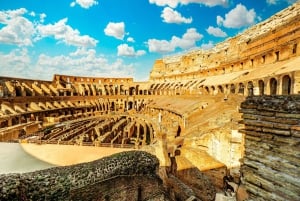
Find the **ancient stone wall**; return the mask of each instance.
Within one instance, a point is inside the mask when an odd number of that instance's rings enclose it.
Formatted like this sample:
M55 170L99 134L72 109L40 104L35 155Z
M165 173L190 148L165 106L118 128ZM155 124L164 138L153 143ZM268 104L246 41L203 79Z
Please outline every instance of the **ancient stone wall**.
M138 151L132 151L118 154L92 162L63 167L57 167L30 173L0 175L0 200L4 201L23 200L51 200L55 201L60 200L125 200L147 200L159 197L163 200L168 200L165 194L161 179L156 174L159 164L158 159L149 153Z
M245 127L243 131L245 134L245 153L241 170L242 178L242 182L245 186L251 199L256 200L299 200L300 194L300 182L299 178L300 172L300 112L300 95L296 96L272 96L248 97L241 105L241 110L243 114L243 122Z
M182 80L191 79L197 77L203 77L217 75L225 73L229 73L249 69L256 68L268 63L273 63L277 61L288 59L295 56L299 56L299 43L300 25L299 21L300 17L300 3L296 1L296 3L272 16L266 20L255 25L246 30L242 33L234 37L228 39L218 44L216 44L214 48L207 50L193 50L185 54L170 56L166 58L157 60L154 64L153 68L150 74L150 80L158 81L173 80Z

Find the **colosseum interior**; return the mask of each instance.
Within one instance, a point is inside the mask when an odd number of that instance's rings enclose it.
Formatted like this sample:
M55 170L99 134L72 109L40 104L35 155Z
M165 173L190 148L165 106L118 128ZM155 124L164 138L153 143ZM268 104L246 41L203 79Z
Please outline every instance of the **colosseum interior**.
M171 200L215 200L224 190L224 180L230 173L234 194L232 199L243 200L296 200L300 198L299 168L300 118L299 113L300 109L298 96L300 91L300 3L298 2L236 36L218 44L211 50L195 50L179 55L155 60L148 82L136 82L131 78L113 78L83 77L55 74L52 81L36 80L0 76L0 142L12 142L44 144L123 148L145 151L154 155L159 159L159 175ZM250 150L254 145L258 151L262 146L272 146L265 142L260 146L261 140L254 132L258 132L258 123L265 118L260 116L270 112L262 109L269 103L274 105L276 111L279 103L284 104L288 101L274 101L277 97L285 98L294 97L294 110L287 110L295 116L288 116L273 122L271 127L282 129L273 133L280 135L282 142L289 141L294 150L286 149L291 155L282 157L293 162L285 165L287 169L294 168L294 174L284 174L279 178L285 183L277 183L265 177L259 177L260 173L254 171L269 163L259 163L260 158ZM287 118L291 118L292 130L284 134ZM259 105L255 113L251 103ZM281 123L281 127L273 126L274 122ZM270 128L265 136L272 137ZM281 192L278 187L288 189ZM277 119L276 115L268 117ZM281 174L280 170L273 175ZM271 147L269 151L276 150ZM275 169L271 166L266 168Z

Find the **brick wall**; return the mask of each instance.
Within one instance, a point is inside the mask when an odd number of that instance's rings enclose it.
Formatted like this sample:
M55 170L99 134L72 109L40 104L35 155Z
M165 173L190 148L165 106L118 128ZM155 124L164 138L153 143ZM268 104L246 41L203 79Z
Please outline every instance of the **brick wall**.
M293 96L271 96L249 97L241 104L241 111L243 114L244 129L241 131L245 133L245 155L243 160L243 164L241 168L242 178L242 182L245 186L251 200L299 200L300 196L300 107L300 95Z

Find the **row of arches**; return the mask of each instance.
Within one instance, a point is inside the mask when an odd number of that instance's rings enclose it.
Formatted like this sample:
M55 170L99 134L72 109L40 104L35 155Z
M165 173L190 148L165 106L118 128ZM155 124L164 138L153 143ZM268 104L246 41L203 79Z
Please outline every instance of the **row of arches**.
M294 87L294 79L292 73L290 74L282 75L254 80L234 83L230 84L211 85L209 86L203 85L201 81L188 82L188 84L179 83L164 83L153 85L151 87L151 93L157 95L173 95L196 94L208 94L213 95L220 94L238 94L246 96L257 95L287 95L294 94L296 90Z

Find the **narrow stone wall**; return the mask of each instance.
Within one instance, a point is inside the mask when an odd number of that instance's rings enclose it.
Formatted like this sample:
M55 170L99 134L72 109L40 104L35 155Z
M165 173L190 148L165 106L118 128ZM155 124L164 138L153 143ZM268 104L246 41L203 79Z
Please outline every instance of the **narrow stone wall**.
M243 131L245 134L245 155L243 160L243 164L241 168L242 178L242 182L245 186L251 200L272 200L276 201L283 200L299 200L300 196L300 95L295 96L271 96L249 97L241 104L241 111L243 114L243 122L245 127Z
M0 175L0 201L29 200L54 200L52 201L62 200L66 201L71 200L136 200L148 200L155 197L164 198L164 190L161 179L156 174L159 164L158 159L154 156L148 153L140 151L131 151L117 154L92 162L69 166L61 167L57 167L30 173ZM169 200L166 198L163 200Z

